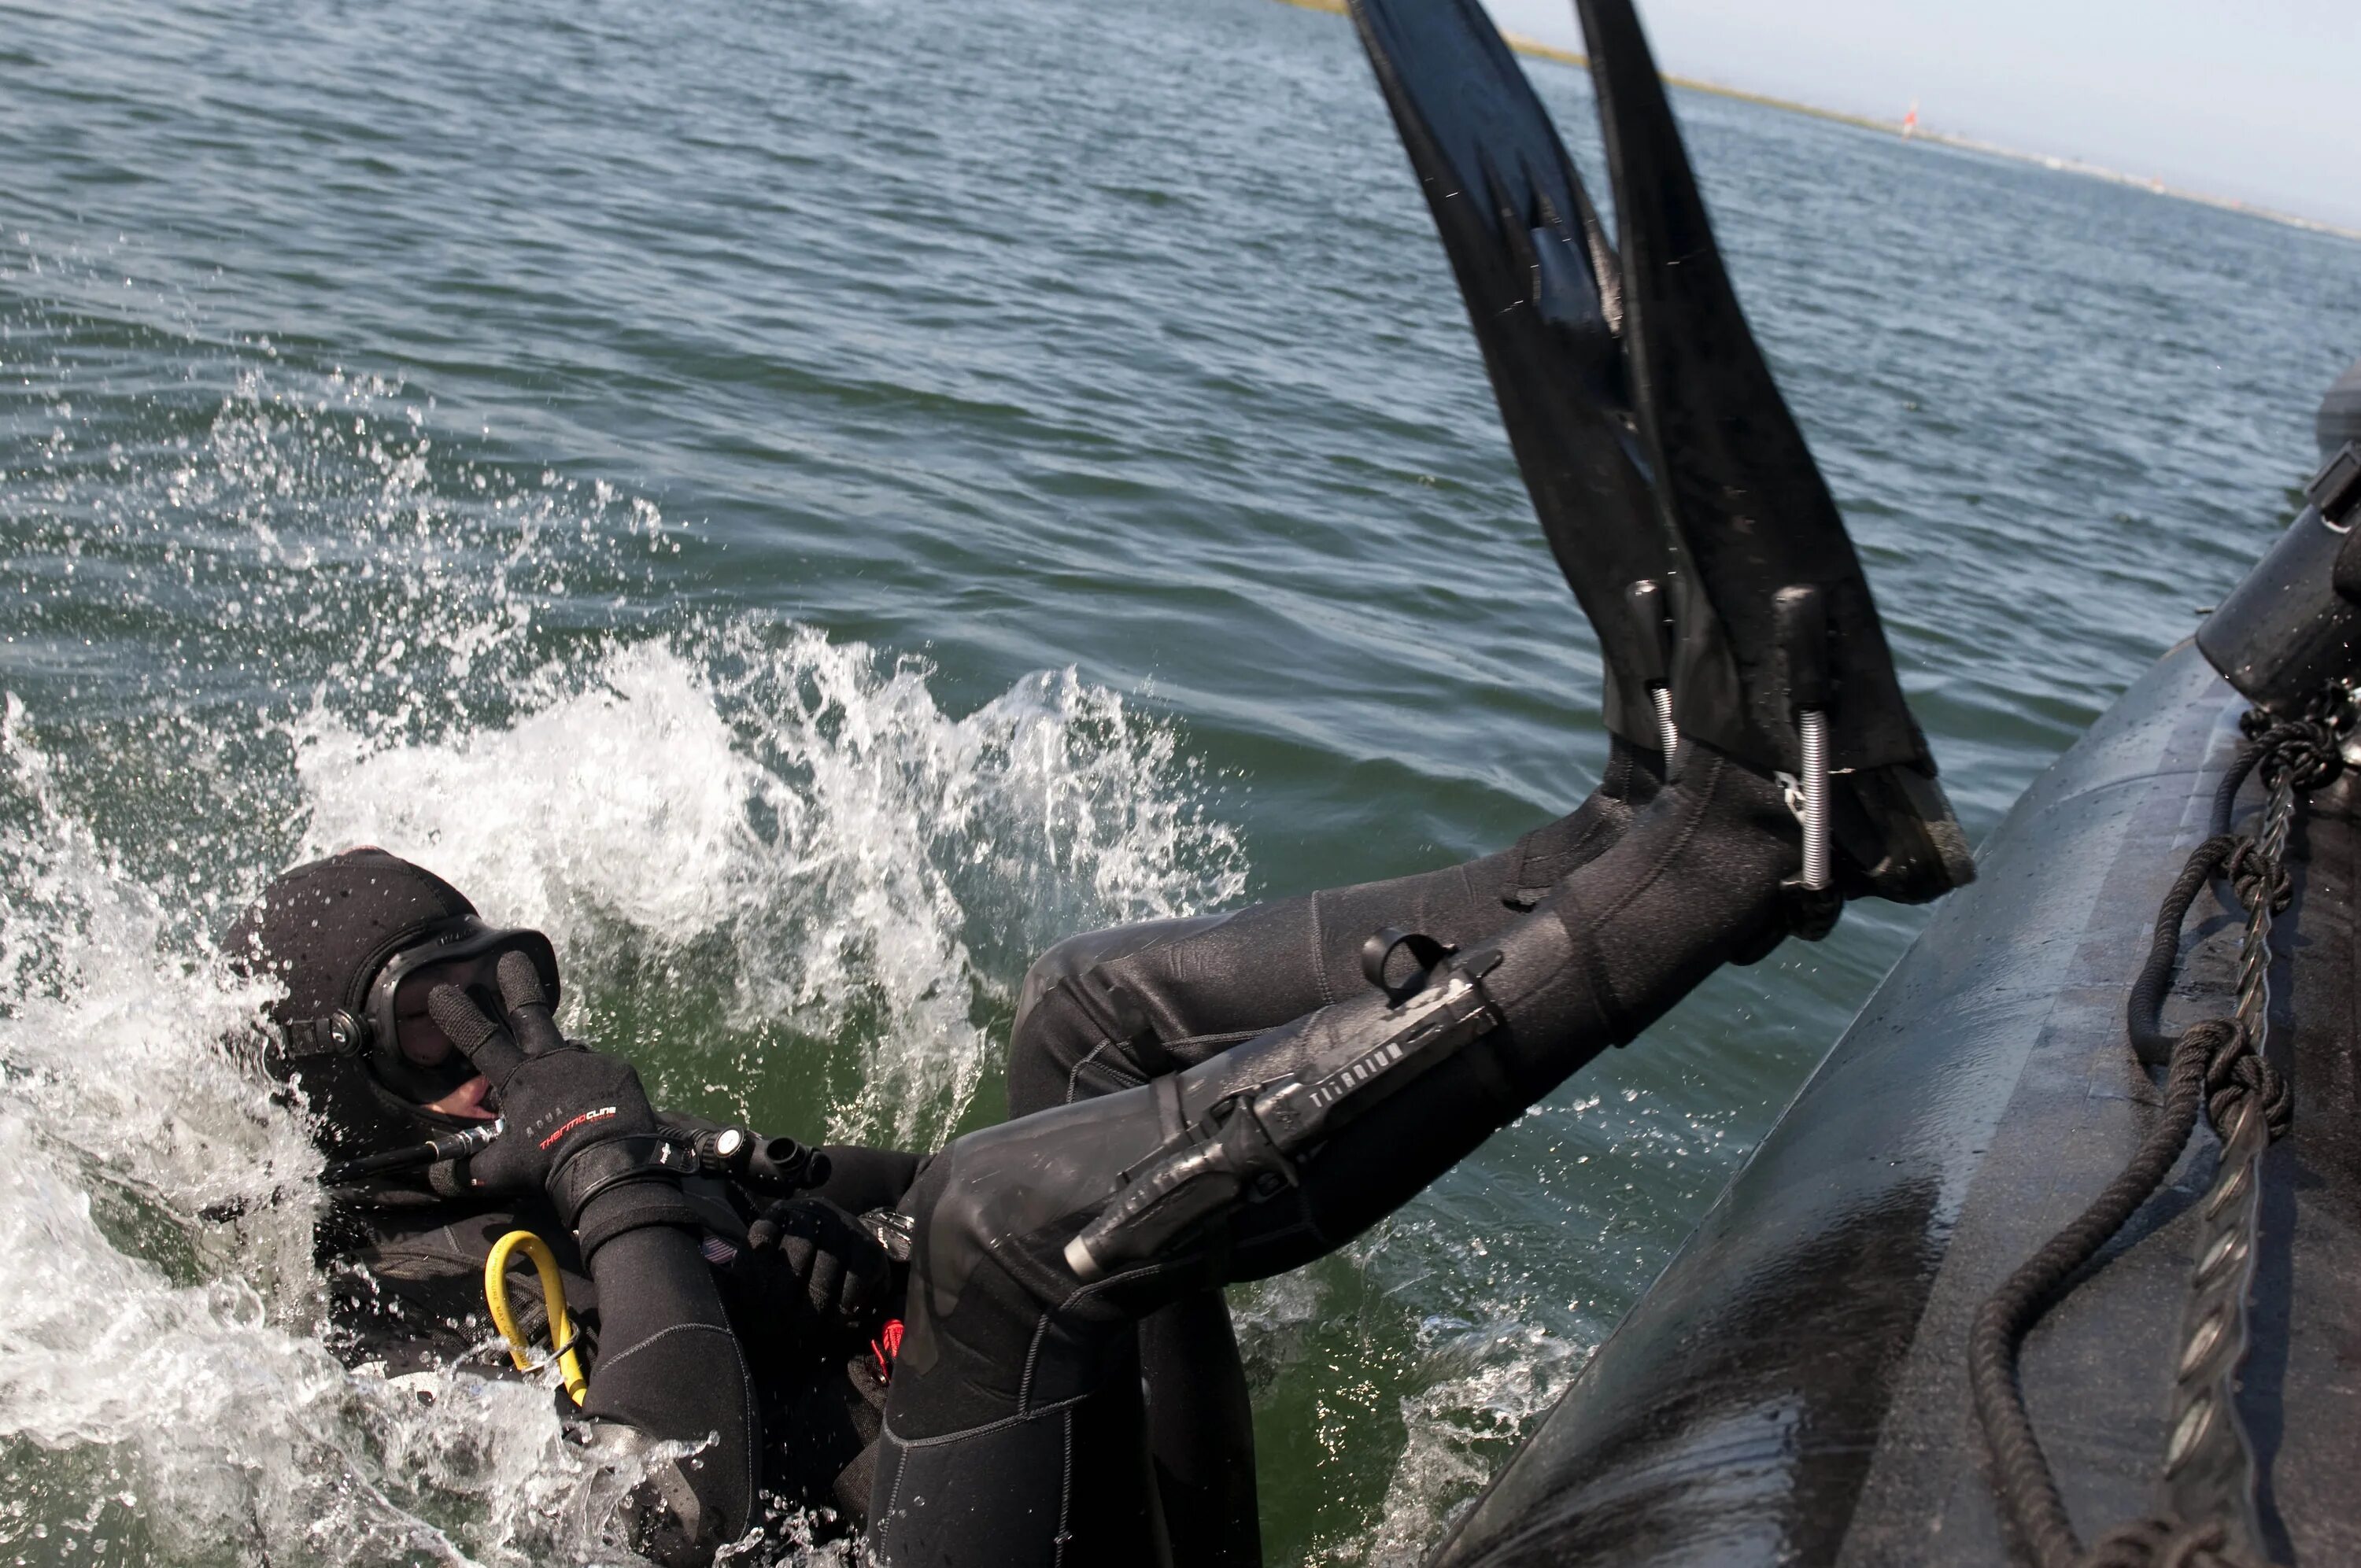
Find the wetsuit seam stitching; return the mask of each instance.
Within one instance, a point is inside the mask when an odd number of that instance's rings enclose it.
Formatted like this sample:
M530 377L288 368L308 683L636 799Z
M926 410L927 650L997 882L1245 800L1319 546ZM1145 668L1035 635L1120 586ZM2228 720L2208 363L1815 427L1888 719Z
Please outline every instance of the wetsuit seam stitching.
M906 1449L938 1447L989 1434L1069 1410L1091 1395L1082 1394L1046 1406L1031 1413L1002 1418L981 1426L928 1438L911 1439L891 1432L890 1420L884 1430L898 1446ZM897 1470L895 1492L899 1490L899 1474Z
M1070 1104L1075 1103L1081 1071L1115 1042L1111 1038L1102 1040L1074 1064L1070 1069L1065 1103Z
M1333 1005L1335 1000L1324 960L1326 927L1322 905L1323 892L1314 892L1310 900L1312 919L1311 964L1317 980L1323 1006Z
M1045 1325L1050 1316L1066 1311L1077 1303L1098 1295L1120 1284L1158 1277L1174 1272L1185 1262L1195 1262L1194 1257L1183 1260L1149 1263L1116 1276L1082 1285L1069 1294L1049 1311L1043 1314L1042 1321Z
M1563 858L1570 860L1579 854L1605 831L1608 826L1603 812L1600 816L1594 817L1562 852Z
M1050 1314L1045 1311L1037 1316L1036 1327L1028 1339L1028 1345L1018 1392L1017 1409L1020 1418L1029 1413L1030 1392L1038 1357L1041 1341L1049 1325Z
M1073 1423L1073 1413L1071 1406L1061 1415L1061 1483L1060 1513L1058 1529L1054 1541L1053 1568L1062 1568L1071 1524Z
M610 1355L603 1355L598 1359L598 1371L609 1372L624 1360L661 1340L680 1332L703 1331L721 1334L730 1342L735 1358L736 1338L728 1328L719 1325L693 1322L671 1325ZM741 1365L741 1378L744 1375L742 1359Z
M732 1332L730 1340L741 1377L741 1405L746 1434L746 1468L748 1519L741 1523L750 1523L761 1491L761 1423L750 1371L736 1335Z
M1719 794L1725 765L1717 760L1703 799L1688 815L1676 839L1651 861L1645 873L1610 905L1590 918L1594 927L1614 919L1662 878L1668 868L1695 840L1709 806Z
M892 1484L884 1501L885 1505L875 1522L880 1534L890 1529L897 1508L900 1490L908 1467L906 1454L896 1457ZM881 1435L906 1451L914 1446L893 1434L889 1423L881 1421Z

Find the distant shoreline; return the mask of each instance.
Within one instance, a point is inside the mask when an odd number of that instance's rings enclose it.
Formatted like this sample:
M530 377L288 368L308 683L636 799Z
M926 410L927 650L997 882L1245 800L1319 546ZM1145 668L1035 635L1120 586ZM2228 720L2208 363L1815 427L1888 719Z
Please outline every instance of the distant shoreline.
M1663 78L1670 85L1891 136L1987 155L2098 180L2121 186L2349 240L2361 241L2361 230L2235 199L2167 185L2160 181L2131 175L2077 159L2027 152L1949 132L1905 129L1902 122L1850 114L1741 89L1717 82L1669 74ZM1515 52L1587 70L1589 62L1585 54L1503 30L1503 38ZM1345 0L1280 0L1297 8L1328 14L1345 15Z

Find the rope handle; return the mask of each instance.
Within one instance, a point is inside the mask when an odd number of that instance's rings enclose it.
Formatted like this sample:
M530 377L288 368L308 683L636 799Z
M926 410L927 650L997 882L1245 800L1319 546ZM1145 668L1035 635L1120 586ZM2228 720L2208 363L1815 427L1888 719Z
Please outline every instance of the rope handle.
M587 1381L577 1353L577 1336L567 1312L563 1285L552 1250L535 1233L521 1229L505 1234L493 1246L485 1264L484 1283L487 1306L519 1372L535 1374L554 1364L558 1365L566 1393L578 1408L587 1398ZM553 1348L549 1357L534 1360L531 1340L519 1329L508 1296L508 1266L514 1255L522 1250L534 1266L543 1292Z
M2246 740L2215 790L2211 836L2192 850L2159 909L2147 959L2126 1001L2127 1035L2143 1061L2167 1066L2164 1107L2123 1169L2072 1223L2055 1234L1978 1309L1969 1338L1967 1369L1972 1405L1993 1460L1992 1479L2005 1518L2039 1568L2255 1568L2252 1456L2228 1390L2246 1349L2247 1274L2221 1275L2210 1260L2196 1269L2190 1313L2208 1334L2224 1334L2210 1360L2195 1353L2216 1341L2184 1332L2173 1402L2181 1425L2199 1435L2167 1451L2158 1515L2117 1527L2087 1552L2077 1536L2022 1397L2018 1354L2031 1329L2075 1286L2077 1276L2165 1181L2203 1113L2225 1143L2203 1211L2219 1237L2239 1242L2249 1270L2259 1228L2255 1195L2261 1146L2288 1130L2292 1088L2265 1056L2273 916L2291 907L2293 886L2285 854L2300 796L2328 783L2343 769L2342 738L2355 729L2352 705L2339 693L2308 705L2303 718L2285 720L2251 709L2239 721ZM2216 878L2227 879L2246 916L2235 1014L2199 1021L2174 1037L2162 1034L2158 1014L2179 963L2182 927L2199 892ZM2248 834L2230 831L2240 786L2257 773L2269 791L2259 824ZM2201 1440L2217 1452L2202 1466L2191 1463ZM2216 1407L2228 1418L2205 1424Z

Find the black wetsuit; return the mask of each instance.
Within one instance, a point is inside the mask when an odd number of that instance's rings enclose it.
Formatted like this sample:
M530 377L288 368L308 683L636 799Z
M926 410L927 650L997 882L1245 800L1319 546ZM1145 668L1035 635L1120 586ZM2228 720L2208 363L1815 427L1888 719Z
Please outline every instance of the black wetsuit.
M711 1443L618 1526L638 1535L637 1548L665 1562L700 1563L769 1511L830 1508L844 1526L858 1527L865 1512L884 1381L870 1343L873 1324L822 1322L794 1282L746 1245L751 1204L716 1181L692 1178L683 1191L704 1218L703 1227L650 1226L608 1241L588 1267L547 1204L439 1199L414 1188L388 1185L338 1205L320 1241L331 1281L334 1345L347 1364L380 1363L391 1376L464 1363L492 1376L515 1376L491 1326L483 1294L483 1264L500 1235L522 1228L542 1236L556 1258L589 1386L581 1416L664 1438ZM831 1147L829 1180L813 1193L854 1214L895 1204L919 1167L915 1155ZM535 1344L549 1344L538 1275L520 1262L510 1272L511 1309ZM884 1300L873 1314L878 1323L898 1313L898 1300Z
M1532 831L1503 851L1436 871L1270 901L1225 914L1141 923L1067 938L1034 964L1022 988L1009 1055L1011 1118L1126 1090L1203 1062L1246 1040L1368 990L1358 955L1370 933L1389 926L1462 947L1491 938L1614 840L1661 787L1660 758L1617 744L1598 790L1575 812ZM1106 1460L1088 1464L1075 1489L1078 1508L1108 1517L1079 1523L1081 1540L1123 1539L1126 1520L1158 1513L1174 1562L1216 1568L1260 1562L1252 1431L1245 1375L1226 1307L1218 1290L1192 1293L1144 1319L1137 1331L1145 1409L1131 1396L1132 1379L1115 1376L1081 1416L1077 1452ZM1135 1478L1153 1475L1157 1497L1143 1498ZM1136 1460L1143 1418L1148 1461Z
M903 1206L917 1232L906 1336L891 1394L870 1541L888 1565L1254 1561L1244 1387L1214 1286L1283 1272L1328 1253L1397 1207L1600 1049L1631 1037L1720 963L1763 952L1781 931L1780 883L1795 861L1796 827L1775 786L1699 749L1680 782L1615 834L1572 817L1506 854L1450 870L1213 916L1103 933L1053 948L1028 981L1011 1063L1012 1111L1064 1101L957 1142L929 1161ZM1193 1242L1080 1286L1062 1249L1158 1148L1238 1092L1348 1060L1388 1025L1389 1000L1359 972L1361 945L1379 927L1418 931L1464 949L1453 962L1479 969L1493 1020L1488 1031L1301 1164L1290 1185L1239 1207ZM1540 898L1515 870L1539 848L1561 879ZM1250 1035L1257 1015L1290 1020Z
M658 1228L665 1254L644 1258L631 1234L608 1245L589 1277L552 1213L427 1201L348 1212L334 1251L338 1321L349 1361L380 1360L395 1374L484 1349L489 1332L480 1288L484 1256L508 1229L533 1228L553 1243L588 1352L589 1414L669 1438L719 1437L697 1486L711 1519L748 1519L757 1501L830 1508L854 1525L864 1520L885 1388L866 1331L824 1330L744 1265L745 1210L711 1183L690 1181L686 1192L708 1217L702 1235ZM1613 844L1661 787L1653 758L1619 747L1600 788L1583 807L1498 853L1436 872L1069 938L1033 965L1021 992L1009 1062L1012 1134L1069 1143L1057 1110L1233 1058L1244 1068L1292 1029L1370 993L1358 954L1370 932L1389 925L1464 947L1491 939L1543 905L1566 876ZM1095 1548L1225 1568L1259 1562L1250 1415L1237 1347L1219 1293L1190 1288L1113 1339L1109 1354L1137 1374L1103 1376L1061 1425L1057 1459L1069 1477L1066 1533L1085 1560ZM1339 1179L1368 1190L1344 1225L1281 1237L1262 1274L1308 1259L1397 1202L1521 1106L1531 1085L1477 1084L1466 1102L1389 1146L1383 1180L1337 1166ZM913 1156L831 1147L831 1179L817 1193L853 1213L897 1204L924 1212L952 1172L923 1181L928 1164ZM1036 1444L960 1443L958 1491L988 1496L1046 1460ZM537 1281L522 1266L512 1272L512 1299L542 1342ZM1023 1377L1027 1347L1011 1343L987 1376ZM1063 1154L1090 1163L1088 1133ZM727 1326L729 1334L675 1332L687 1324ZM494 1346L487 1370L509 1365Z

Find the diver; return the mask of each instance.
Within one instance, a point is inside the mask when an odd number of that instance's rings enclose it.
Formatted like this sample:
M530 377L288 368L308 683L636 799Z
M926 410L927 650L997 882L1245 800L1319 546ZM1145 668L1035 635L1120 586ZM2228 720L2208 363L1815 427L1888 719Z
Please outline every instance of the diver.
M1435 873L1070 939L1026 978L1010 1052L1011 1122L962 1137L931 1158L830 1149L862 1180L830 1176L829 1244L795 1254L729 1207L696 1203L626 1063L566 1045L550 1018L555 968L523 933L471 933L464 898L426 878L328 949L313 938L350 891L297 892L279 932L259 938L291 988L277 1014L304 1099L360 1147L451 1134L497 1102L504 1130L488 1149L384 1195L348 1255L406 1333L418 1320L395 1280L473 1278L490 1237L515 1222L571 1240L598 1332L583 1409L598 1420L698 1444L635 1510L636 1539L684 1562L742 1528L773 1466L760 1457L799 1439L809 1407L876 1409L878 1387L845 1398L840 1356L877 1321L870 1290L809 1289L821 1277L901 1285L899 1352L879 1356L882 1435L803 1466L843 1494L870 1474L867 1550L884 1565L1253 1562L1256 1556L1244 1386L1218 1288L1301 1266L1366 1231L1604 1048L1629 1041L1723 963L1758 961L1789 935L1823 936L1852 897L1925 902L1971 878L1973 867L1901 692L1863 574L1822 478L1741 313L1629 0L1581 0L1620 225L1611 244L1549 121L1477 0L1353 0L1356 21L1434 214L1544 532L1605 652L1610 766L1582 808L1499 855ZM851 1214L890 1206L876 1230L908 1247L906 1277L879 1267ZM449 973L419 940L439 921L457 934Z
M1301 1266L1366 1231L1607 1047L1626 1044L1722 964L1757 962L1788 936L1825 936L1850 898L1924 902L1971 879L1974 866L1900 688L1866 580L1825 483L1740 311L1653 62L1629 0L1580 0L1619 227L1610 240L1549 119L1477 0L1353 0L1350 7L1452 261L1529 493L1604 652L1613 761L1583 809L1499 856L1422 876L1073 938L1047 953L1026 980L1010 1057L1011 1122L961 1137L927 1164L902 1206L915 1247L871 1515L870 1550L885 1565L1254 1561L1251 1459L1240 1466L1245 1389L1218 1288Z
M879 1239L853 1217L900 1200L918 1162L886 1150L824 1148L796 1171L754 1171L747 1134L653 1109L630 1062L563 1038L552 1018L561 983L553 946L542 933L489 926L466 896L426 869L368 847L300 865L276 877L224 940L230 959L284 986L261 1057L328 1157L329 1202L315 1242L331 1286L331 1344L349 1365L377 1364L392 1377L467 1361L488 1343L486 1265L505 1235L526 1230L547 1249L563 1310L533 1270L518 1270L509 1288L519 1334L566 1366L580 1403L568 1434L595 1448L639 1434L686 1448L680 1457L615 1454L616 1468L649 1467L609 1531L616 1541L666 1565L704 1563L772 1508L828 1508L854 1524L865 1505L884 1374L871 1342L892 1315L898 1282Z

